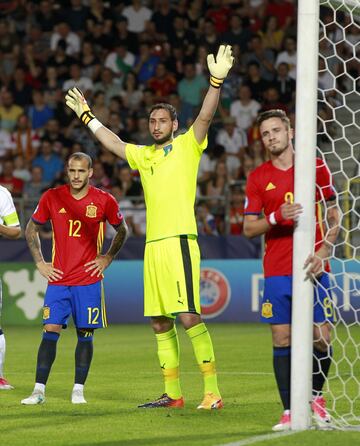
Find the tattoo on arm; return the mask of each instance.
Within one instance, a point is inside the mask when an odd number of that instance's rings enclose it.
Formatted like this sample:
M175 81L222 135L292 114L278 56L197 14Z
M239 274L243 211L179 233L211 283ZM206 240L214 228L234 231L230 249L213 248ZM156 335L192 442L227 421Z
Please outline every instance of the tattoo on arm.
M124 219L120 225L117 229L117 232L113 238L111 244L107 253L106 254L111 256L113 258L116 256L124 244L128 236L128 228L126 223Z
M33 258L36 264L44 260L41 249L41 246L39 234L39 226L35 224L32 220L29 220L25 231L25 235L27 243Z
M329 201L327 204L326 218L327 228L327 232L325 238L325 242L329 248L333 247L333 246L336 241L340 228L340 211L335 201Z

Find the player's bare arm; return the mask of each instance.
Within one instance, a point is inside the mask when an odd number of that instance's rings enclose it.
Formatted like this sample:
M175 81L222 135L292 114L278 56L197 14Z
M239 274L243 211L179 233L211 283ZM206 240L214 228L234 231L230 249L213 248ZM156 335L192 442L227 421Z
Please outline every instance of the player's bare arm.
M42 276L46 278L49 282L58 280L62 278L63 272L53 267L51 263L45 262L41 249L41 245L40 241L39 232L40 226L35 224L32 220L29 220L25 230L25 235L28 246L33 258L37 268Z
M200 111L193 125L195 137L198 143L201 144L204 140L208 131L208 129L218 106L220 94L220 88L233 64L234 58L232 55L232 49L230 45L221 45L216 56L216 61L213 54L209 54L207 58L207 62L210 74L210 87L205 97Z
M298 217L301 213L303 208L299 203L292 203L288 200L280 206L278 210L267 216L260 218L256 215L245 215L244 222L244 235L250 238L260 235L264 234L273 226L277 224L281 224L282 221L288 220L292 220L296 221Z
M0 225L0 236L2 236L9 239L19 239L21 236L21 230L20 226L8 226L1 224Z
M327 231L325 235L324 240L322 244L318 250L313 255L309 255L304 265L304 268L308 268L307 273L309 276L313 275L317 276L322 274L324 270L324 260L328 259L331 254L331 250L335 244L340 228L340 212L335 200L333 201L327 201L327 209L325 217L327 224Z
M85 263L86 272L92 271L91 276L97 275L95 276L99 277L103 272L111 263L115 257L119 252L124 244L128 236L128 228L126 223L124 219L123 219L122 223L118 226L117 231L113 238L110 246L107 252L103 255L99 255L92 261Z
M126 159L126 155L125 150L126 142L122 141L118 136L109 129L101 124L92 113L88 104L82 92L76 87L69 89L65 97L66 105L75 112L78 117L93 133L99 141L105 148L121 158Z

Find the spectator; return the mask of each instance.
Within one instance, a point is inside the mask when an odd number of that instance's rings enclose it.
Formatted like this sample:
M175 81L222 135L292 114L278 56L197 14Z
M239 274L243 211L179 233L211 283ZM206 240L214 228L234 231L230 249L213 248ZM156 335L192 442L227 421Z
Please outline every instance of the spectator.
M66 51L67 47L67 43L64 39L60 39L57 44L53 55L48 62L48 66L52 66L56 68L57 77L61 83L66 80L69 76L69 69L72 64L77 61L73 57L68 55Z
M259 64L255 61L249 63L247 69L247 74L243 82L250 88L252 96L256 101L261 102L264 100L264 93L268 87L269 87L270 83L261 77L260 68Z
M71 143L65 136L61 129L59 121L57 119L51 118L47 123L44 130L43 137L44 139L49 140L55 152L60 153L63 146L71 146Z
M145 85L150 78L155 74L156 67L159 62L159 56L152 54L150 44L146 42L140 43L139 53L136 57L134 67L134 71L137 75L139 83Z
M105 92L105 102L108 107L110 102L110 99L121 94L121 86L117 83L113 81L113 73L111 69L106 67L101 69L100 81L95 84L93 89L93 93L95 93L99 90Z
M186 26L186 20L184 16L176 15L173 21L172 26L172 31L167 34L167 39L171 47L177 47L182 46L185 50L185 55L188 57L194 55L196 44L196 37L194 32Z
M53 148L51 142L48 140L43 138L41 141L40 152L38 156L34 160L32 164L32 168L36 166L41 168L43 173L43 182L51 183L60 177L62 173L64 168L64 164L59 155L53 152Z
M93 89L93 84L92 80L82 75L81 68L79 63L73 63L70 68L70 74L71 78L66 80L63 85L62 90L65 91L75 86L79 88L85 95L89 94Z
M32 90L30 86L26 83L25 78L25 71L23 66L17 66L14 71L13 78L9 85L9 90L12 94L15 103L22 107L26 107L32 102L32 98L31 94Z
M0 119L0 123L1 129L10 133L15 129L19 116L23 114L23 108L18 105L14 103L13 96L11 92L7 90L2 90L1 92Z
M186 116L186 120L193 117L197 107L199 106L202 100L205 89L208 87L208 82L204 75L196 75L195 65L192 63L187 63L184 68L184 78L179 82L178 87L178 92L183 104L183 111Z
M126 45L122 42L117 42L115 46L115 50L111 52L108 55L105 60L105 67L110 69L115 76L118 83L122 83L126 74L133 69L135 61L135 56L127 49Z
M209 206L205 200L199 202L196 208L196 215L198 234L201 235L219 235L216 227L216 221L214 216L210 212Z
M101 69L101 64L100 60L95 53L91 40L87 39L82 42L82 49L80 57L81 69L81 76L90 78L94 82L99 80Z
M128 28L130 32L138 33L142 33L145 29L147 22L151 20L152 12L148 7L142 6L141 0L132 0L130 5L124 8L122 12L122 15L127 18L128 22Z
M14 170L14 162L10 159L3 161L3 169L2 173L0 177L0 185L8 189L10 193L11 193L13 197L21 197L22 195L24 184L23 180L22 180L13 176Z
M155 75L148 80L147 84L149 88L153 90L156 102L168 102L168 97L172 92L176 91L177 82L173 74L169 73L167 70L165 63L161 62L156 67Z
M48 183L43 181L43 172L41 166L33 166L31 169L30 181L27 182L24 187L24 198L31 201L31 210L33 211L41 196L43 192L49 185Z
M107 7L104 1L98 0L91 0L86 22L86 27L89 33L92 34L97 24L99 24L102 26L104 33L109 34L111 33L113 24L113 16L112 12L109 7Z
M229 217L230 229L229 231L231 235L241 235L243 232L244 207L245 194L243 188L240 184L235 183L234 185L230 186L230 206Z
M31 175L30 172L27 167L27 163L25 163L24 158L19 155L14 158L14 167L13 176L21 180L26 184L31 179Z
M109 118L109 110L105 102L105 95L104 91L98 90L93 96L93 105L92 107L93 111L101 122L107 123Z
M151 22L154 26L158 36L161 41L166 41L174 32L174 23L176 15L175 10L171 6L169 0L162 0L158 5L151 17Z
M70 0L70 5L60 11L60 14L64 19L69 26L72 31L80 35L84 33L85 28L87 20L89 15L89 11L88 7L84 6L82 0Z
M290 26L296 15L295 6L293 0L273 0L267 3L265 10L265 17L274 16L277 18L277 22L280 29L285 30Z
M111 188L111 184L110 180L106 174L103 164L99 161L98 160L93 162L93 174L91 178L90 179L90 184L95 187L99 188L109 193Z
M209 197L209 201L208 201L211 213L218 215L222 215L224 212L225 196L229 182L229 177L227 169L226 163L223 159L219 159L216 164L215 170L212 174L211 178L208 182L206 186L206 196Z
M55 30L52 34L50 40L50 47L52 51L56 51L59 41L64 40L66 43L66 54L70 56L77 56L80 52L80 40L79 36L75 33L71 31L69 25L66 21L62 21L55 26Z
M63 97L61 87L61 83L58 77L58 72L56 67L50 65L46 67L46 78L43 85L44 99L47 104L51 108L55 110L58 106L63 101Z
M246 85L242 85L239 89L239 99L238 99L231 103L230 110L230 115L235 117L237 126L240 129L244 130L245 132L250 128L254 121L261 107L260 103L252 98L250 88Z
M280 96L279 92L275 86L271 86L265 91L264 95L264 99L265 99L262 106L261 111L271 110L275 109L279 109L284 110L286 114L288 111L288 109L286 105L280 101Z
M293 104L295 100L296 84L295 80L289 76L289 67L287 63L283 62L277 66L277 74L275 79L272 85L278 90L279 94L279 101L287 105Z
M35 130L41 129L45 126L48 121L54 117L54 110L45 103L44 93L40 90L33 90L32 95L33 101L33 105L29 107L28 111L28 115L31 123L31 127Z
M36 22L41 28L44 33L48 36L52 33L58 21L56 10L53 6L53 2L48 0L43 0L39 2L39 8L35 12L35 18Z
M258 34L262 37L262 44L265 49L269 49L273 51L275 55L279 52L282 46L282 42L284 37L284 31L281 29L279 29L278 20L277 16L271 15L266 16L262 27Z
M199 44L199 45L203 45L207 47L208 49L208 53L211 53L216 54L217 51L220 43L219 41L219 37L216 31L216 29L213 21L207 18L204 22L203 29L201 35L198 40Z
M284 51L280 52L277 57L275 66L278 67L280 63L286 63L289 68L289 75L292 79L296 80L296 63L297 59L296 44L296 39L290 36L285 38L284 45Z
M249 52L245 54L243 62L246 67L250 62L255 62L259 65L260 69L261 76L264 80L268 81L272 81L274 79L275 71L274 65L275 61L275 57L273 51L269 49L263 47L262 38L258 35L253 35L249 44Z
M129 235L132 235L134 231L134 206L132 202L124 197L123 192L120 186L116 185L111 187L111 193L115 198L119 205L119 207L128 227L129 231ZM106 228L105 237L108 239L112 239L114 235L116 230L107 221Z
M150 134L149 136L148 117L146 116L140 116L137 120L137 128L136 132L132 135L135 143L140 144L148 145L152 145L153 144L153 140L151 136Z
M217 34L221 35L227 32L229 27L229 19L231 15L231 11L230 7L225 5L225 0L210 0L210 8L208 8L206 14L206 18L207 18L213 21ZM230 43L226 41L228 45Z
M2 18L0 21L0 52L1 56L0 61L0 76L4 83L7 83L9 79L14 71L15 65L20 53L20 44L19 37L11 30L9 25L11 22Z
M132 111L137 111L141 102L143 96L143 92L139 87L139 85L136 74L132 71L129 71L126 76L124 80L122 92L121 90L120 95L123 101L124 107L128 108Z
M34 159L37 154L40 143L39 136L37 132L31 128L31 124L27 115L21 114L18 119L16 128L12 135L13 155L23 157L25 161L30 162Z
M10 154L11 156L12 150L14 145L12 141L11 136L8 132L0 128L0 162L3 161L1 160L8 158ZM0 167L1 167L1 163L0 163Z
M216 143L222 145L225 149L225 157L226 161L227 169L229 173L230 177L236 176L238 170L240 166L240 157L241 149L247 145L247 138L246 133L242 130L236 127L236 121L234 117L228 116L223 119L224 128L219 131L216 136Z
M239 45L242 52L247 51L249 42L251 38L252 34L251 30L247 27L245 28L243 24L243 19L237 14L232 14L230 18L230 29L226 32L225 32L223 37L224 41L231 45Z
M116 41L120 42L125 45L132 54L137 54L139 49L138 34L128 31L128 21L126 17L121 16L116 19L115 25L115 31L114 29Z
M117 176L117 183L121 188L123 192L124 196L131 197L131 198L136 197L140 197L143 193L141 185L139 181L135 180L132 174L130 167L126 165L121 167ZM138 203L138 200L133 200L134 204Z

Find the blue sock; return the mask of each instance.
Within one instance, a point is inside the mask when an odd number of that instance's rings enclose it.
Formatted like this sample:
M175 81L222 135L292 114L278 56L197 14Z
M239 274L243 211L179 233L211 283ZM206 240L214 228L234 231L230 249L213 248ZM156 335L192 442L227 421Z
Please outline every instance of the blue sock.
M290 384L291 362L291 346L287 347L273 347L273 364L275 376L279 392L284 409L285 410L290 410Z
M59 333L44 331L42 341L39 347L37 360L36 377L36 383L46 384L50 373L51 367L55 359L56 355L56 350L57 342L59 338Z

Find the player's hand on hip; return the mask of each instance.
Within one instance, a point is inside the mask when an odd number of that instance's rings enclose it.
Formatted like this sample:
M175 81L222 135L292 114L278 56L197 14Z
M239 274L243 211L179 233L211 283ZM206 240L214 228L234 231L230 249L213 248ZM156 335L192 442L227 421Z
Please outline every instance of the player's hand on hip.
M101 276L103 272L110 264L112 260L111 256L105 255L98 255L95 259L85 264L85 272L91 272L90 276L92 277L96 275L97 277Z
M76 87L69 89L65 97L66 105L75 112L79 119L81 119L85 124L89 124L90 120L94 119L94 115L91 113L90 108L81 90Z
M49 282L53 282L59 280L61 280L63 276L63 272L60 270L53 267L51 263L47 263L42 261L43 262L39 262L36 264L37 268L42 276L46 278Z
M207 61L208 67L210 74L210 83L214 88L219 88L223 82L232 66L234 61L234 57L232 55L232 47L229 45L220 45L218 52L215 60L214 54L209 54L207 57Z

